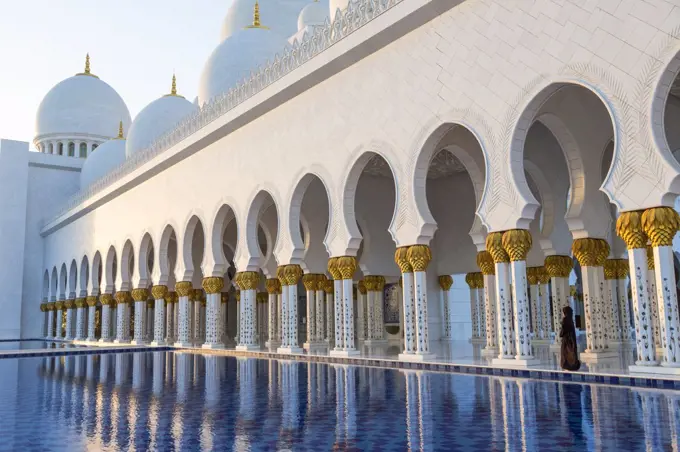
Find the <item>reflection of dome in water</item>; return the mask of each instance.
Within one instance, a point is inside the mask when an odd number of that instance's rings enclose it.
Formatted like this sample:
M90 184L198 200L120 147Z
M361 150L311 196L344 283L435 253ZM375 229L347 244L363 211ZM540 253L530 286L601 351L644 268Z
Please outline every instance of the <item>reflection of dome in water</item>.
M184 118L198 109L195 105L183 97L177 94L175 76L173 76L171 93L167 95L155 100L145 107L135 118L128 132L126 147L126 154L128 158L135 153L147 148L158 138L167 132Z
M48 135L56 135L93 136L105 139L115 137L117 130L116 126L121 120L126 128L130 123L130 115L128 109L120 95L109 85L90 72L88 55L85 71L62 81L53 87L45 96L40 105L36 116L35 131L36 139Z
M126 141L123 136L123 125L120 121L118 137L116 139L110 140L100 145L97 149L93 151L85 161L81 170L80 179L80 188L84 189L100 179L125 161L125 153Z

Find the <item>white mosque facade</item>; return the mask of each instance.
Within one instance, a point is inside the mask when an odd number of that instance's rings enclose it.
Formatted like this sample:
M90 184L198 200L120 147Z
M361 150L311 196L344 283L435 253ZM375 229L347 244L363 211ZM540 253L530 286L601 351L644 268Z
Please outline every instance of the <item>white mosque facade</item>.
M84 341L252 349L268 346L287 354L324 347L334 356L354 356L363 345L396 343L402 360L431 360L431 343L472 338L501 366L532 366L532 343L560 343L554 334L562 306L573 304L569 283L578 280L580 315L588 344L582 359L597 362L625 343L637 349L632 371L680 373L680 346L674 238L680 224L675 208L680 189L680 166L673 151L680 150L680 6L664 0L581 1L493 0L262 1L255 19L251 0L235 0L223 22L221 40L206 63L195 103L182 98L174 87L132 119L120 95L89 69L60 83L46 95L37 113L33 153L26 142L0 141L0 249L5 260L0 273L0 338L62 337Z

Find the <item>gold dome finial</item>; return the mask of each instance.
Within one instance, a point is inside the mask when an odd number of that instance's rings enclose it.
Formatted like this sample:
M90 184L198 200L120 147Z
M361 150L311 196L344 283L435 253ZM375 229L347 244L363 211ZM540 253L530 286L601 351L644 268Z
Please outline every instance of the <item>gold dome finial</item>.
M258 0L256 0L254 5L253 24L244 28L248 28L268 29L268 27L261 25L260 19L260 15L259 6Z
M176 75L173 73L171 88L171 92L164 97L178 97L185 98L182 96L178 95L177 90Z
M119 123L119 125L118 136L115 138L119 140L120 140L124 139L123 124L122 119Z
M79 75L91 76L97 78L99 78L97 76L91 73L90 61L90 57L88 52L86 55L85 66L84 72L76 74Z

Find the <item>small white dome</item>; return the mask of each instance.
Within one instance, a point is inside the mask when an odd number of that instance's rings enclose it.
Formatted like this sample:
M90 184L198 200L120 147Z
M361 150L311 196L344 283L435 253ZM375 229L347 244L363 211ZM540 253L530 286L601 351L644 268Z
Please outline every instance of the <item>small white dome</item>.
M210 56L204 67L201 78L198 95L201 106L214 97L227 91L245 78L250 72L273 58L277 53L282 54L287 44L286 40L266 29L262 28L246 28L235 33L219 45Z
M297 24L299 32L308 26L318 26L323 25L328 16L329 10L328 2L314 1L303 8L299 15Z
M260 0L259 6L263 24L269 27L275 33L286 39L297 31L297 21L299 13L304 6L308 4L311 0ZM229 9L222 25L221 34L221 42L246 27L252 24L253 20L253 12L255 0L234 0Z
M155 100L145 107L135 118L128 132L125 156L129 157L135 153L145 149L153 143L158 138L168 131L185 117L198 109L196 106L185 98L175 95L168 95Z
M126 140L122 139L113 139L102 144L89 155L85 161L81 170L80 181L81 190L86 188L104 176L125 161L125 154Z
M68 78L59 83L50 90L43 99L38 109L35 130L36 137L52 134L69 135L90 135L102 137L115 137L117 133L117 126L122 120L124 127L128 127L131 121L128 109L120 95L109 85L100 79L91 75L82 74Z

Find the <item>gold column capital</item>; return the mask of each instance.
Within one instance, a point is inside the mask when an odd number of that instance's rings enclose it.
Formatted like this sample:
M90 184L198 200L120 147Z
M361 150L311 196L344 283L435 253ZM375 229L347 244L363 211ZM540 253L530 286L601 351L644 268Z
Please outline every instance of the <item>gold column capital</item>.
M621 213L618 218L616 224L616 232L626 244L626 245L629 250L634 249L645 248L647 241L647 236L643 230L642 221L642 211L631 211Z
M193 294L193 300L196 301L201 302L205 301L205 297L202 289L194 289Z
M400 269L401 273L412 273L413 269L411 264L408 258L408 253L409 247L398 247L395 252L395 262Z
M132 298L131 297L130 292L126 291L119 291L115 293L114 298L117 304L124 304L129 303Z
M616 260L612 259L606 259L603 266L604 268L604 275L606 280L612 280L617 279L617 264Z
M520 229L512 229L504 232L502 236L502 244L511 261L525 261L528 253L532 246L532 236L528 230Z
M75 306L75 299L69 299L64 301L63 305L65 309L73 309Z
M552 255L546 257L544 264L546 271L549 277L564 278L568 278L573 268L573 261L570 256L560 255Z
M427 245L413 245L408 248L407 255L410 264L414 272L424 272L427 268L432 259L431 248Z
M324 281L324 284L323 289L326 294L333 294L334 290L334 285L333 280L329 279L328 279Z
M89 307L95 307L97 303L97 297L95 296L90 296L86 297L86 302Z
M149 296L149 292L147 288L137 288L132 290L132 299L136 302L144 302L148 300Z
M648 245L646 248L646 254L648 270L650 270L650 271L655 269L655 264L653 251L653 247Z
M268 293L271 294L276 294L281 293L281 281L277 278L270 278L265 281L265 289L266 287Z
M168 287L165 285L154 285L153 287L152 285L151 293L154 300L158 300L165 299L168 293Z
M167 306L169 304L176 303L178 300L178 296L176 292L174 291L170 291L163 297Z
M75 299L75 305L77 308L81 308L85 307L86 303L86 298L82 297Z
M351 256L343 256L338 258L337 263L337 268L340 273L341 279L346 280L352 280L357 267L357 261L355 257Z
M673 239L675 235L680 227L680 216L672 207L657 207L645 210L641 217L642 227L645 233L649 238L653 247L668 246L672 246Z
M465 280L468 285L470 289L475 289L475 280L474 273L467 273L465 277Z
M506 263L510 261L510 258L507 253L504 247L502 242L503 234L502 232L492 232L487 235L486 242L486 248L492 258L494 263Z
M311 273L307 273L302 276L302 282L307 292L308 291L315 291L317 290L318 282L318 278L316 274Z
M189 281L180 281L182 282L177 282L175 288L177 293L179 297L188 297L192 295L193 295L193 286L191 282Z
M303 271L300 265L295 264L285 265L284 275L286 280L287 285L292 286L297 285L303 275Z
M581 238L573 241L572 246L572 252L581 266L602 266L609 252L609 245L605 240L593 238Z
M202 279L202 286L206 293L207 294L215 294L220 293L224 287L224 279L221 277L207 277Z
M64 308L64 304L63 301L56 301L54 306L56 310L62 310Z
M268 302L268 293L264 292L258 292L256 295L256 299L257 303L264 304Z
M538 266L536 272L537 270L537 275L538 283L544 285L549 283L550 279L550 275L549 275L545 266Z
M222 304L224 304L228 303L229 299L229 293L227 292L221 292L221 296L220 300Z
M617 273L617 279L624 279L628 277L629 273L629 261L626 259L615 259L616 263Z
M147 299L146 304L147 309L155 309L155 300Z
M286 286L287 284L285 273L286 265L282 265L277 267L276 277L278 279L281 286Z
M538 273L537 271L538 267L528 267L526 270L527 280L529 283L529 285L537 285L538 283Z
M360 280L357 285L357 288L362 295L364 295L367 293L368 289L368 288L366 285L366 281L364 280ZM369 287L370 285L370 281L369 283Z
M47 304L45 303L41 303L40 306L40 310L41 312L45 312L49 309L47 309Z
M481 270L484 275L495 275L495 265L493 257L489 251L482 251L477 253L476 261L478 266Z
M485 288L484 287L484 277L483 273L479 272L474 273L475 277L476 288L481 289Z
M110 305L113 301L113 295L111 294L101 294L100 299L101 304L104 306Z

